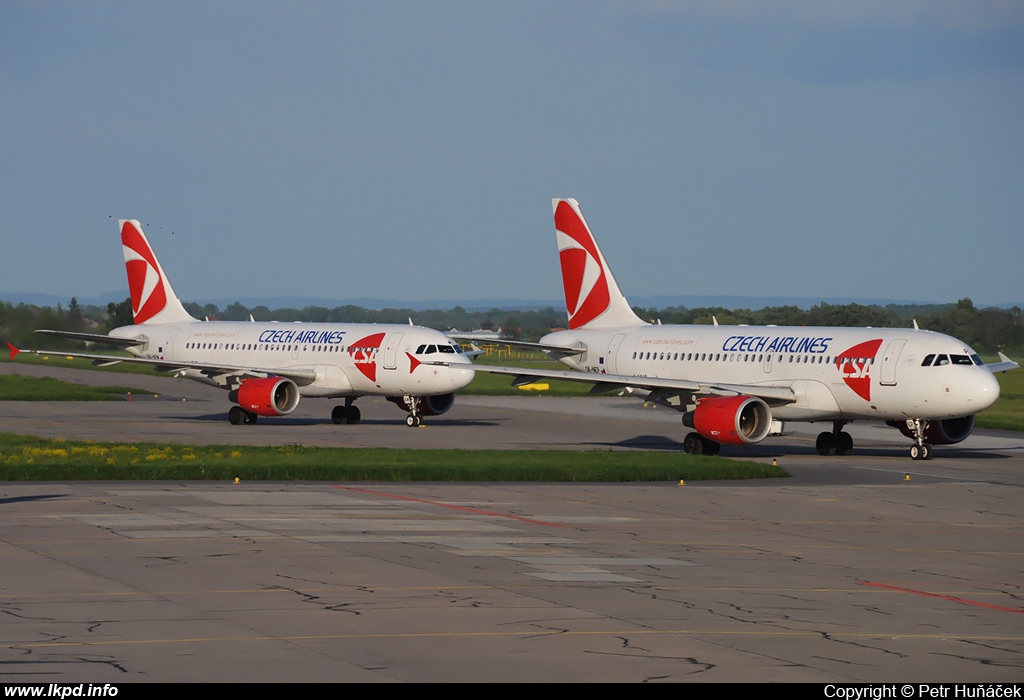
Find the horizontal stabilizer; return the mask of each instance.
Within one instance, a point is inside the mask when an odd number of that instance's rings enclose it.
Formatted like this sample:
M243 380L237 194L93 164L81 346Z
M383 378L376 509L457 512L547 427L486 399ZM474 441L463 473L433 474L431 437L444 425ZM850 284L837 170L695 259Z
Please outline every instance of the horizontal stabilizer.
M140 339L116 337L107 335L44 329L39 329L34 333L56 337L67 338L87 342L91 342L105 344L123 348L144 345L149 341Z
M300 386L305 386L314 382L318 376L315 370L303 368L260 368L223 364L195 362L175 362L159 359L128 357L120 357L91 353L39 350L20 350L21 353L43 356L60 356L85 359L98 363L126 363L152 366L157 372L184 372L190 370L198 371L214 379L220 377L261 378L269 376L278 376L290 379ZM9 344L13 356L19 351Z

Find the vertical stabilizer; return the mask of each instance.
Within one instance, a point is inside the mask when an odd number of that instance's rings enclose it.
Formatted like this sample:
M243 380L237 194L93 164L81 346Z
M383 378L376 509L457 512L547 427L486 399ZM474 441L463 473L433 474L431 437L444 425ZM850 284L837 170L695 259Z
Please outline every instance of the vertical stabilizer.
M622 293L595 240L575 199L553 199L552 203L568 320L569 329L645 325L634 313Z
M134 319L135 324L188 322L197 320L188 314L175 294L142 229L140 222L136 220L120 220L119 224Z

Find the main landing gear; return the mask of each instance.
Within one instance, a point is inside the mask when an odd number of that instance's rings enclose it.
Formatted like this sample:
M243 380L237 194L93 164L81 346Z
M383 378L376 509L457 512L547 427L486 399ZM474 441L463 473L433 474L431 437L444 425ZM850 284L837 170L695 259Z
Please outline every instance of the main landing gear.
M816 449L819 455L824 456L828 456L833 454L842 456L848 454L853 448L853 443L852 436L848 433L841 430L847 421L838 420L833 422L833 428L832 432L821 432L818 436L816 442Z
M696 432L690 432L684 439L683 444L684 450L687 454L702 455L719 455L721 444L717 442L704 437Z
M908 428L913 432L915 442L910 449L910 455L913 460L925 460L930 459L933 447L931 444L924 442L925 433L928 427L928 420L922 419L908 419L906 423Z
M332 422L337 425L348 424L355 424L359 422L361 418L361 414L359 408L353 405L354 398L346 398L344 406L336 406L332 411Z
M229 422L233 425L239 425L243 424L248 425L254 425L257 421L257 414L247 411L236 405L231 408L228 413Z

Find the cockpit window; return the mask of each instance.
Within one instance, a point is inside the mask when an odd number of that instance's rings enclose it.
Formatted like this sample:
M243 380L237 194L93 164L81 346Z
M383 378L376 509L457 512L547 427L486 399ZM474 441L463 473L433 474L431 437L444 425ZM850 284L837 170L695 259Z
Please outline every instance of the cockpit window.
M423 354L426 348L426 344L421 344L417 349L415 353L416 354Z
M981 366L985 365L983 361L977 353L971 355L971 359L972 359L975 365Z
M935 354L928 354L922 362L922 366L927 367L931 365L935 357Z
M957 365L973 365L971 358L966 355L950 355L950 359L952 364Z
M432 354L438 351L435 345L428 345L426 349L425 354Z
M949 364L948 356L943 354L944 355L939 355L935 361L934 366L940 366Z
M450 345L438 345L439 352L444 353L453 354L457 351Z

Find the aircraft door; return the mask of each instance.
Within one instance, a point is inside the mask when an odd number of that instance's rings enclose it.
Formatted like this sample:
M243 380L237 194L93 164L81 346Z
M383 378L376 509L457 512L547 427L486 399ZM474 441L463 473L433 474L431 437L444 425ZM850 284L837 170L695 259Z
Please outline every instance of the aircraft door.
M763 369L764 373L769 374L772 372L773 366L773 360L774 354L770 352L765 355L763 363Z
M167 336L163 344L158 346L157 350L159 359L164 359L173 358L173 344L179 330L173 329Z
M605 364L607 373L612 374L617 374L616 363L616 354L618 349L626 335L625 333L620 333L613 336L606 354L606 362Z
M404 333L391 333L388 338L385 349L383 368L392 370L397 368L397 355L400 344L404 336Z
M883 356L882 361L880 384L890 386L896 385L896 369L901 352L907 340L903 339L895 339L890 341Z

